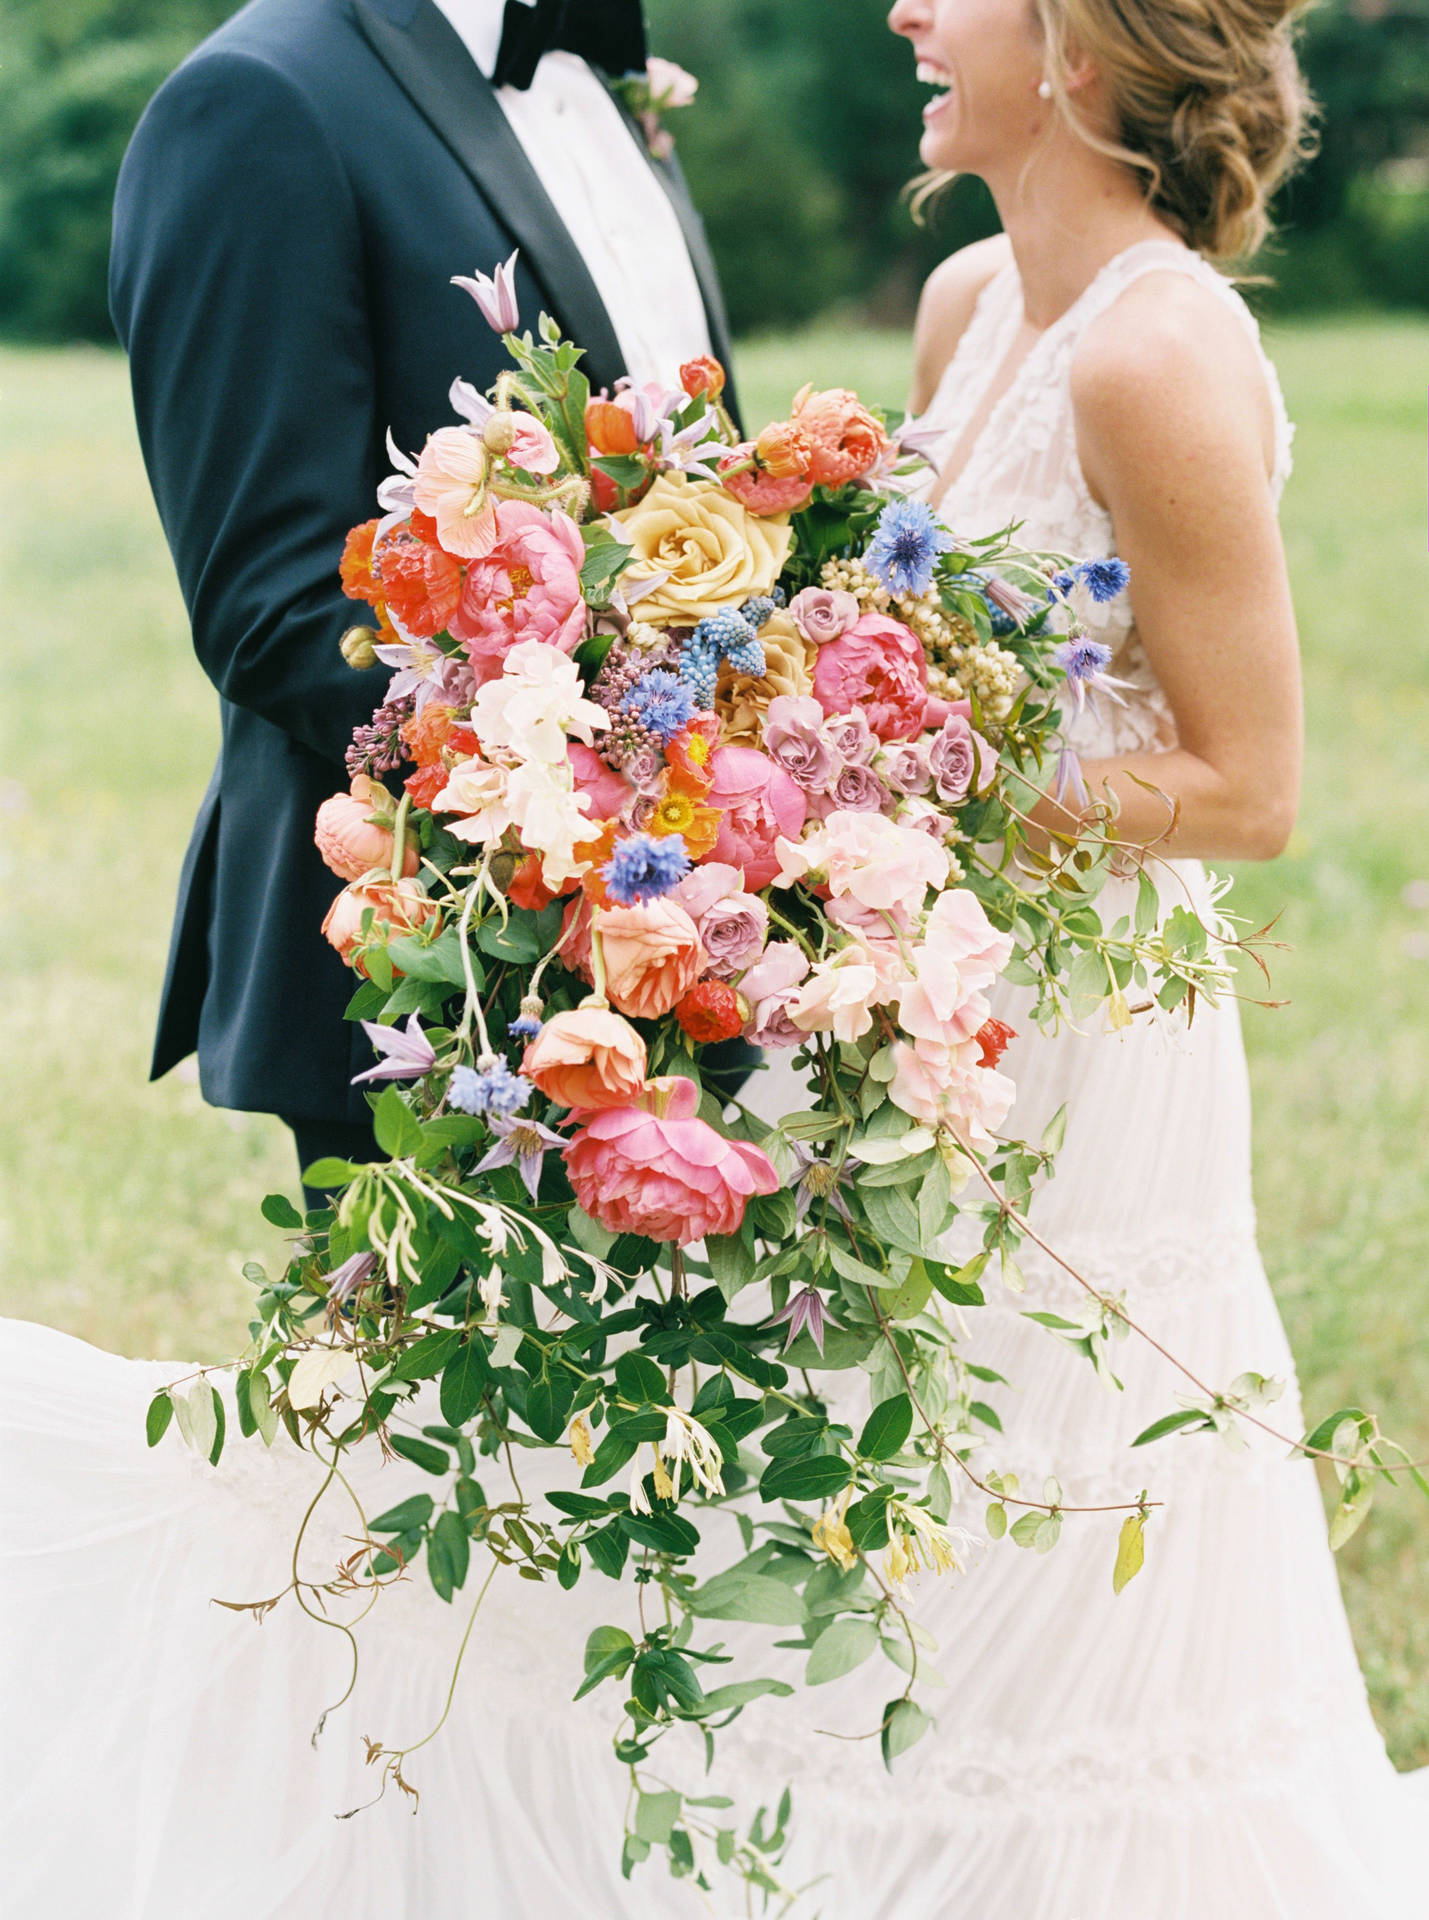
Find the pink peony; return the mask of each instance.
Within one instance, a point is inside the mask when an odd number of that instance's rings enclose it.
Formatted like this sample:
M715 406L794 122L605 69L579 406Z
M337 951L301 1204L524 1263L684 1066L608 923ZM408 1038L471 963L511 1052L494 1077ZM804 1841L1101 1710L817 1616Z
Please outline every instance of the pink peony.
M394 802L386 790L363 774L354 775L349 793L335 795L321 805L316 818L314 840L326 865L344 880L356 881L375 869L389 869L393 851ZM409 836L405 849L402 872L408 877L416 873L419 862L418 848Z
M584 635L587 613L579 580L586 551L578 525L559 509L548 512L524 501L502 501L496 510L496 538L490 549L470 566L449 631L463 643L483 683L499 676L506 651L521 642L541 642L571 653Z
M623 1017L606 1009L585 1007L551 1016L526 1049L520 1072L558 1105L591 1110L627 1104L644 1088L647 1066L645 1042Z
M928 694L925 656L919 638L903 623L876 613L867 613L835 640L819 648L812 689L828 715L864 711L873 732L882 740L909 739L922 729Z
M797 989L808 974L810 962L793 942L781 941L769 943L760 959L739 980L739 990L752 1009L743 1031L746 1038L765 1048L789 1048L802 1043L806 1036L792 1021L789 1011L798 997Z
M752 1195L774 1193L781 1181L767 1155L748 1143L728 1140L695 1115L700 1097L693 1082L681 1077L650 1082L641 1105L607 1108L589 1117L564 1152L571 1185L582 1208L611 1233L635 1233L656 1241L686 1245L712 1234L730 1235L740 1230L747 1201Z
M573 740L567 747L567 756L573 772L576 792L587 796L590 803L588 811L593 821L621 818L634 797L634 788L623 774L612 769L594 748Z
M717 749L708 762L713 778L707 804L721 810L719 833L709 857L742 869L745 887L752 893L769 884L781 870L775 847L780 837L795 838L802 830L807 812L806 797L790 775L762 752L751 748L727 746Z

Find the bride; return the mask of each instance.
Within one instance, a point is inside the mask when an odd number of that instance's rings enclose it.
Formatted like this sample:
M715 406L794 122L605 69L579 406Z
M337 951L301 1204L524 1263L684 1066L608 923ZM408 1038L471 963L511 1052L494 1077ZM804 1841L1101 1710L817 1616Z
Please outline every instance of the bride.
M930 280L919 317L916 396L941 514L964 537L1021 521L1027 543L1128 561L1135 617L1102 612L1120 698L1067 717L1082 776L1038 806L1048 831L1072 808L1113 797L1127 847L1160 843L1150 867L1163 900L1215 912L1204 860L1273 857L1293 818L1300 743L1295 631L1276 521L1291 432L1250 314L1212 261L1249 253L1265 231L1264 201L1299 143L1304 102L1279 5L1252 0L897 0L891 17L934 86L921 151L930 170L980 173L995 194L1005 234L952 257ZM845 1920L1348 1920L1408 1920L1425 1909L1425 1779L1397 1780L1370 1717L1336 1584L1313 1470L1268 1442L1235 1454L1206 1436L1127 1451L1183 1382L1135 1338L1114 1356L1124 1393L1106 1395L1082 1358L1021 1317L1029 1309L1075 1312L1083 1297L1059 1267L1027 1258L1024 1285L974 1316L968 1355L1012 1384L987 1389L1005 1430L986 1462L1034 1487L1055 1471L1069 1506L1155 1498L1145 1573L1118 1598L1110 1581L1117 1513L1077 1517L1048 1561L1000 1542L957 1583L924 1581L916 1612L938 1643L937 1729L903 1764L893 1799L868 1741L884 1696L852 1681L728 1730L715 1787L795 1796L796 1835L783 1877L814 1886L800 1910ZM302 1736L348 1684L346 1641L284 1608L259 1625L208 1601L260 1601L284 1588L293 1526L321 1475L296 1448L231 1447L216 1473L172 1440L145 1452L143 1407L178 1367L123 1361L35 1327L10 1326L0 1359L5 1863L16 1905L48 1917L293 1914L532 1920L571 1903L599 1916L699 1911L688 1887L617 1873L620 1779L607 1754L605 1708L569 1705L582 1633L609 1604L600 1592L497 1584L446 1727L409 1767L425 1803L417 1821L392 1801L338 1823L373 1791L356 1736L414 1741L439 1718L461 1623L417 1581L384 1596L353 1699L310 1750ZM1244 1059L1234 1005L1200 1009L1190 1029L1038 1037L1016 988L994 1010L1014 1027L1015 1132L1032 1139L1065 1102L1067 1142L1031 1216L1042 1238L1217 1387L1249 1367L1287 1380L1278 1423L1296 1428L1293 1366L1255 1248ZM330 1514L304 1552L329 1566L353 1520ZM363 1493L391 1506L421 1477L397 1462ZM759 1102L775 1118L799 1098L775 1070Z

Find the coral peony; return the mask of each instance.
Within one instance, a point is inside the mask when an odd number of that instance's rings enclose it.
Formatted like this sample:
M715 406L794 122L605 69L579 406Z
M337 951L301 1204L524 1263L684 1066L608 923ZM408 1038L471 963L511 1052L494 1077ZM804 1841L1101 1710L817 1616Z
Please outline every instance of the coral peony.
M657 1241L686 1245L712 1234L729 1236L739 1230L749 1197L775 1192L781 1182L764 1152L744 1142L728 1140L695 1115L700 1097L692 1081L681 1078L650 1082L641 1105L604 1109L590 1118L567 1147L565 1157L571 1185L582 1208L611 1232L635 1233Z
M927 669L922 644L906 625L881 614L867 613L838 638L819 648L813 678L813 691L828 715L844 715L862 709L874 734L884 741L910 738L921 730L927 701Z
M553 1015L526 1048L520 1072L555 1103L571 1108L596 1109L625 1105L640 1095L645 1083L647 1064L645 1043L631 1025L617 1013L593 1006Z
M723 392L726 382L725 370L720 361L712 355L704 354L682 364L679 371L681 388L692 398L706 395L716 397Z
M390 868L393 852L394 803L388 791L363 774L354 775L349 793L335 795L321 805L316 818L314 840L326 865L343 879L354 882L375 869ZM415 837L409 833L406 838L402 872L408 876L416 873L420 861Z
M745 887L753 893L769 884L781 871L776 842L799 836L807 814L806 796L789 774L766 755L752 748L732 746L719 748L711 760L714 778L709 797L711 805L722 810L712 857L742 870Z
M509 647L537 641L571 653L584 635L587 613L580 586L580 571L586 551L576 523L560 510L546 512L525 501L502 501L496 511L496 539L487 554L470 567L450 628L453 636L462 642L484 681L494 678Z
M837 388L818 392L806 386L796 398L792 411L793 423L802 430L811 447L810 478L815 485L838 487L869 473L889 450L890 442L881 424L852 391Z
M321 931L345 961L364 977L368 976L360 951L366 944L380 944L386 936L411 934L425 928L435 929L441 918L440 909L415 879L405 878L395 881L351 885L338 895L323 922ZM361 924L368 908L374 913L370 933L364 938Z

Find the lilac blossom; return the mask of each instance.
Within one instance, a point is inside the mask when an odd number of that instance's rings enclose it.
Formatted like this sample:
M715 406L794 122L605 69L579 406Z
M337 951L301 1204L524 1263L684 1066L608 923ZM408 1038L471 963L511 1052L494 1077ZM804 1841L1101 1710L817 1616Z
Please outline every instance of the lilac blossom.
M360 1023L380 1058L376 1065L353 1077L352 1084L419 1078L435 1065L436 1057L433 1047L421 1029L419 1017L415 1012L410 1016L405 1029L364 1021Z
M472 384L459 377L454 380L449 392L449 401L453 411L477 428L482 430L496 409Z
M1070 802L1070 809L1080 814L1090 805L1090 797L1083 774L1079 757L1073 750L1064 745L1059 750L1056 763L1052 797L1059 804Z

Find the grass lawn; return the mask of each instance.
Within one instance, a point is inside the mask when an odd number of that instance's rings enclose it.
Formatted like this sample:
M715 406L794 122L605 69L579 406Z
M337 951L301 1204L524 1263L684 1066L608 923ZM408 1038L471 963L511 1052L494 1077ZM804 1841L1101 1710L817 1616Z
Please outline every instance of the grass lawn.
M10 614L3 633L5 738L0 768L0 849L5 885L0 1030L9 1089L0 1111L0 1163L7 1169L0 1307L133 1354L220 1356L242 1338L248 1291L239 1271L276 1248L255 1204L265 1191L295 1186L290 1141L276 1120L207 1110L183 1069L153 1088L144 1079L178 865L216 744L216 701L195 662L133 436L123 364L113 353L0 351L0 550ZM1264 1252L1289 1325L1311 1410L1365 1404L1418 1453L1429 1453L1429 1138L1429 689L1423 396L1429 369L1429 325L1381 320L1286 327L1271 340L1301 433L1284 517L1306 656L1310 750L1302 824L1285 859L1241 876L1241 909L1264 920L1284 908L1276 987L1291 1005L1247 1018L1258 1119L1256 1167ZM1400 1766L1429 1760L1429 1506L1392 1495L1340 1562L1376 1710ZM780 413L803 380L855 385L870 398L902 404L908 355L903 337L829 329L747 345L741 356L744 409L754 420Z

